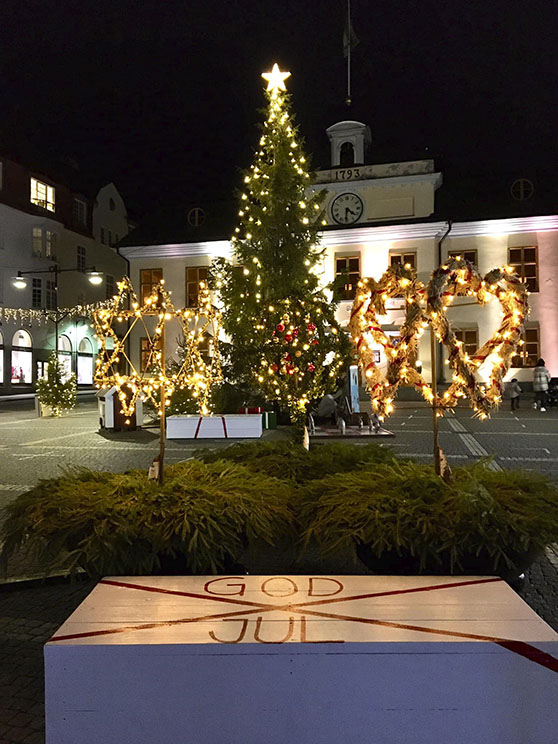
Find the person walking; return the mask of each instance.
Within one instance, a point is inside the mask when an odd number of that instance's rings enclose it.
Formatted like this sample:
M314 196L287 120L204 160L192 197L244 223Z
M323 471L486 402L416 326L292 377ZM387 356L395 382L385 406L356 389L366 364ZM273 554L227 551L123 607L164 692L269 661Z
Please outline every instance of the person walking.
M508 382L508 388L510 397L511 407L511 412L513 412L519 408L520 396L522 390L518 382L517 378L513 378L509 384Z
M533 389L535 393L535 399L534 408L544 412L545 410L546 396L551 378L550 374L542 358L538 360L533 372Z

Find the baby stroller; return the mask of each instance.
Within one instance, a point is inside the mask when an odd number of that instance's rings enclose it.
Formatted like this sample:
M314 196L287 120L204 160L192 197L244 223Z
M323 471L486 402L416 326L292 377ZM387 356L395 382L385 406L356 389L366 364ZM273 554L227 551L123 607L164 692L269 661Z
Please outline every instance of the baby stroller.
M548 390L546 394L546 405L549 407L558 407L558 378L552 378L550 382Z
M353 414L349 400L342 389L333 395L328 394L323 397L316 407L309 410L307 417L307 424L310 436L315 434L315 426L320 424L325 425L330 424L336 426L341 434L345 435L346 427L352 423L356 425L355 418L358 420L358 428L362 430L367 423L370 432L377 432L380 428L380 422L377 415L373 414L370 418L367 414Z

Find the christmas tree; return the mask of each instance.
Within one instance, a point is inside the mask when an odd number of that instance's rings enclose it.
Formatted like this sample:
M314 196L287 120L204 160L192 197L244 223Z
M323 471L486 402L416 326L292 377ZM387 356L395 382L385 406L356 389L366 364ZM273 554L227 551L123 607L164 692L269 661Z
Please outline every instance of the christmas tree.
M284 82L289 75L274 65L273 71L262 75L268 81L266 118L253 164L244 176L244 190L240 195L239 221L232 239L235 263L217 262L213 273L223 301L223 327L231 339L229 364L233 377L257 390L266 400L275 400L288 407L292 422L303 422L308 403L335 388L339 374L349 355L349 343L335 318L335 306L319 283L319 267L322 255L318 245L318 232L322 224L322 193L309 193L311 182L306 159L290 113L290 100Z
M72 374L64 381L64 371L56 352L52 352L48 361L48 366L47 377L37 381L36 388L36 392L40 403L50 408L54 416L59 416L75 407L77 402L77 392L76 375Z

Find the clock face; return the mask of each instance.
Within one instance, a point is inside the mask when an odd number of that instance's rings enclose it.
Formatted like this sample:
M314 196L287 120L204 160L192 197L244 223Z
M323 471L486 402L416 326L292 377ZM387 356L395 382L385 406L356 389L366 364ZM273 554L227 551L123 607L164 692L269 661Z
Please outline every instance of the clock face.
M363 201L359 196L353 193L344 193L336 196L331 205L331 213L333 220L339 224L351 224L359 220L363 213Z

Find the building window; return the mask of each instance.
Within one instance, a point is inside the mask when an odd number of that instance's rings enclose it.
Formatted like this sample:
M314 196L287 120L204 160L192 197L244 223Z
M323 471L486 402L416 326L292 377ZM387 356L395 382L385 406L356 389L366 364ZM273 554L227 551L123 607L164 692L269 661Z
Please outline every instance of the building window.
M105 230L102 226L100 229L100 237L101 243L105 244Z
M52 310L56 309L57 305L56 287L56 283L54 281L46 280L46 309Z
M341 277L345 280L345 284L337 289L336 300L349 300L355 297L358 283L360 279L360 255L353 255L351 256L335 256L335 275L336 279Z
M33 227L32 247L33 255L37 257L47 258L51 259L55 257L56 253L57 234L48 230L44 230L40 227Z
M457 341L460 341L462 345L462 351L470 357L473 357L478 349L478 329L455 329L454 331Z
M514 268L516 274L526 285L529 292L539 292L538 281L538 267L537 246L524 247L510 248L508 258L508 264Z
M141 304L145 304L147 299L151 297L161 281L163 277L162 268L156 269L145 269L140 271L140 294Z
M519 353L512 357L511 366L519 368L524 367L534 367L540 357L540 340L539 327L533 328L526 328L522 338L523 343L519 348Z
M417 266L416 253L414 252L402 253L404 252L390 252L389 257L389 264L391 268L397 265L404 265L405 267L416 271Z
M82 246L77 246L77 270L81 272L85 272L86 268L86 248Z
M44 209L55 212L55 191L54 187L48 185L34 178L30 178L30 202Z
M208 271L207 267L186 267L186 307L197 307L199 296L199 282L203 281L203 282L207 281L207 277Z
M82 225L86 225L87 221L87 204L79 199L73 199L73 219L75 223Z
M477 250L473 249L471 250L465 250L461 251L457 250L448 251L448 259L453 258L459 257L477 267Z
M68 336L64 334L58 338L58 360L61 367L61 377L63 381L67 381L72 373L72 345Z
M46 361L38 360L36 363L37 376L37 380L43 379L47 379L48 375L48 362Z
M113 275L105 274L106 299L111 299L115 294L115 281Z
M343 142L340 149L340 167L349 167L354 165L355 163L354 148L352 142Z
M11 366L11 380L12 384L30 384L32 381L32 340L30 334L24 330L19 330L14 333L12 341Z
M83 337L80 342L78 347L77 368L77 383L80 385L91 385L93 382L93 347L89 337Z
M42 307L42 280L37 278L32 278L32 307L36 309Z
M155 344L154 351L152 354L150 348L149 339L143 336L140 340L140 372L154 372L158 369L154 352L160 350L160 337Z

